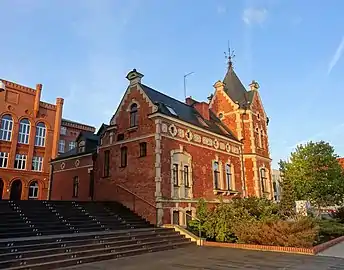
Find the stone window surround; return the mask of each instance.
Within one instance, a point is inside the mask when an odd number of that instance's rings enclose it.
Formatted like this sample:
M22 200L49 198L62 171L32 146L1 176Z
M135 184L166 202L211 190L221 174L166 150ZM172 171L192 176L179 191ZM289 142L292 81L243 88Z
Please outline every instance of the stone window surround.
M235 170L233 165L230 159L229 159L223 164L221 160L220 161L217 154L214 159L212 161L212 168L213 190L214 194L218 194L221 193L225 195L228 195L234 193L238 193L234 190L236 190L235 177ZM219 166L218 165L219 177L219 189L216 189L215 186L214 165L216 161L217 162ZM226 165L229 164L231 169L231 183L232 187L229 191L226 177Z
M179 225L183 227L185 227L187 226L186 221L186 211L191 211L192 215L192 217L193 219L196 215L196 208L194 207L189 207L191 206L185 207L181 207L177 206L175 207L171 207L170 210L170 214L171 224L173 224L173 213L174 211L178 211L179 213Z
M270 183L271 183L270 175L270 171L266 167L264 163L263 165L258 168L259 186L261 196L262 195L265 193L270 194L271 194L271 187ZM261 179L261 170L264 169L265 171L265 177L266 175L265 182L266 188L265 192L263 192L262 188Z
M180 198L185 194L181 194L182 188L184 188L184 192L185 192L185 188L189 188L190 190L189 196L186 198L192 198L193 196L192 188L193 184L193 180L192 175L193 175L192 164L192 156L184 150L182 145L180 145L180 149L171 150L171 163L170 167L171 179L171 198L181 199ZM174 184L173 174L174 164L178 165L178 196L175 196L174 191L176 187ZM185 187L184 179L184 166L188 166L189 187ZM184 160L179 160L176 162L174 158L175 154L180 154L186 156L187 161L186 163L184 158Z

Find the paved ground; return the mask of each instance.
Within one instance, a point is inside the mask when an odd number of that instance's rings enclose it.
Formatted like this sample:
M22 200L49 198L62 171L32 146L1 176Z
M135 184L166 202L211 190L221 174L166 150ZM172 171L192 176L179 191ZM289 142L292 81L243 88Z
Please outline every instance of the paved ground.
M317 255L324 256L330 256L344 258L344 242L342 242L340 243L335 245L320 253Z
M270 252L241 250L237 249L206 247L194 247L183 248L167 251L151 253L148 254L89 264L81 265L77 267L68 268L69 270L73 269L78 270L155 270L198 270L196 269L211 270L240 269L284 269L307 270L344 269L344 259L340 258L318 256L300 255Z

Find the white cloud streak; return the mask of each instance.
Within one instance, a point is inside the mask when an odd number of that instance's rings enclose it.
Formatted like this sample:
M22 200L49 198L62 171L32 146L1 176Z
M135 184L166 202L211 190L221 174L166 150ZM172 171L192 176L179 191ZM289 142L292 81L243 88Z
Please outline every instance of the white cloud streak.
M337 48L329 63L328 68L328 76L332 71L333 69L336 65L342 56L342 55L344 51L344 36L343 36L340 43Z
M242 16L242 20L243 20L245 24L250 25L259 24L257 25L262 25L266 20L268 15L268 11L265 8L261 9L255 8L249 7L251 8L246 8L243 12Z

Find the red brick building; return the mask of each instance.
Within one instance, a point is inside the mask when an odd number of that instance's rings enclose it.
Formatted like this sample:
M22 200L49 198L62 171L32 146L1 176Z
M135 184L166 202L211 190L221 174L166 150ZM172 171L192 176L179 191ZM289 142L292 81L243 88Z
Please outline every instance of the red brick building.
M209 102L198 102L188 97L185 103L174 99L141 83L143 75L133 69L127 76L129 85L115 114L112 118L109 126L103 125L99 132L99 146L92 151L93 159L92 163L79 160L77 167L74 157L67 157L53 161L55 183L69 180L69 190L73 190L74 186L72 179L82 179L81 174L85 175L92 165L93 181L93 200L116 200L131 208L152 222L160 224L173 222L185 225L189 216L195 214L195 207L199 198L204 198L211 203L218 203L221 196L226 201L235 196L266 196L272 199L273 193L267 131L268 120L258 92L258 83L252 81L249 92L244 87L230 65L224 80L214 83L215 92L209 98ZM57 199L66 189L53 184L52 192ZM85 168L81 169L80 162L85 162ZM84 184L90 186L91 180ZM81 181L78 187L81 192ZM83 157L80 151L78 157ZM85 195L80 199L87 199Z
M63 98L56 98L56 105L47 103L41 101L42 84L37 84L35 89L20 85L15 83L2 80L5 86L5 91L0 93L0 110L1 114L0 139L0 199L46 199L48 194L49 172L49 162L51 157L56 158L58 151L59 128L61 120L63 105Z
M94 127L66 119L62 119L61 123L60 134L59 145L58 152L60 153L64 153L69 151L75 148L76 146L76 140L80 133L81 132L89 132L93 134L96 130L95 127Z
M74 141L81 131L95 132L95 128L89 126L63 119L61 121L64 100L61 98L56 98L56 104L51 104L41 101L42 84L37 84L35 89L23 86L9 81L1 80L0 84L5 91L0 92L0 117L1 121L0 126L0 199L47 199L49 191L50 160L57 157L59 152L60 130L67 133L61 135L61 139L66 141L70 147L72 141Z

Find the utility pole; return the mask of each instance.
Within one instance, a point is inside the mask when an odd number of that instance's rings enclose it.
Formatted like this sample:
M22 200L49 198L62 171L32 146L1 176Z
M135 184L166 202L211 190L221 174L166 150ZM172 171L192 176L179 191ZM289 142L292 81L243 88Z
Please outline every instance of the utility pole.
M189 73L184 75L184 96L185 100L187 96L186 89L186 77L194 73L195 72L191 72Z

